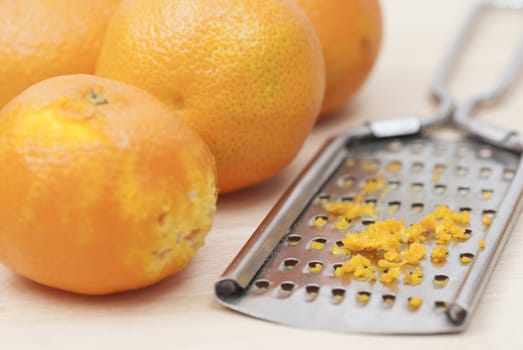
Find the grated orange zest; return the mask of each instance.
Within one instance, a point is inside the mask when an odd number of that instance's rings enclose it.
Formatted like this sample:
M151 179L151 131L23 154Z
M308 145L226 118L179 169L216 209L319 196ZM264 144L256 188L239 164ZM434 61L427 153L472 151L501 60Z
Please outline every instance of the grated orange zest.
M448 249L444 246L438 246L432 250L431 257L431 261L438 264L446 262L448 254Z
M398 267L391 267L383 272L380 276L380 282L385 284L389 284L395 282L400 275L402 270Z
M343 263L340 267L335 270L335 276L340 277L349 277L351 276L359 280L376 280L375 269L370 260L362 255L358 254L352 256L349 260Z

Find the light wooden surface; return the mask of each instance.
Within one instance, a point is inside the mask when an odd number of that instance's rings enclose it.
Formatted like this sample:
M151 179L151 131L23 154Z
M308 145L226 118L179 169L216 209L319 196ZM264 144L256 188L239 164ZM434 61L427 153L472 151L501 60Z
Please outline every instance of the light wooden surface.
M260 349L277 348L314 349L323 348L394 349L523 349L523 253L523 219L518 222L467 330L463 334L431 336L379 336L340 334L291 328L249 318L221 307L214 299L213 284L280 195L328 136L361 124L366 120L430 112L432 108L426 94L431 75L444 49L470 1L455 1L383 0L385 28L384 46L378 63L371 77L359 94L340 115L319 123L294 162L286 169L271 180L259 186L220 198L215 222L204 247L185 271L155 286L143 290L105 297L82 297L42 287L18 277L0 266L0 349ZM457 97L476 91L494 76L495 68L505 61L508 48L516 42L517 34L523 32L523 17L507 16L481 32L460 67L464 71L451 83ZM484 113L484 118L491 118L523 133L523 75L504 107Z

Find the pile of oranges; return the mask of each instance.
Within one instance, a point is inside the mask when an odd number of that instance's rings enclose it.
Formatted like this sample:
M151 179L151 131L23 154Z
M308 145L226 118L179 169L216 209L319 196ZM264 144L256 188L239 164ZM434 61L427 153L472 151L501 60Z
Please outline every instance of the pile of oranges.
M214 218L217 194L235 191L263 182L285 167L296 155L319 118L333 114L345 105L367 78L379 52L382 33L380 7L377 0L137 0L92 0L66 1L0 0L0 10L5 20L0 23L0 178L0 261L20 275L49 286L84 294L105 294L148 286L184 268L202 245Z

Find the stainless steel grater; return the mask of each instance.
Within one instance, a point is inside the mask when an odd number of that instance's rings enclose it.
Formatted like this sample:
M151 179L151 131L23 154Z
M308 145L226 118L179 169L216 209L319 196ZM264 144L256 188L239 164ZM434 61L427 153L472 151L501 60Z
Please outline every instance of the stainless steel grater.
M431 86L431 93L439 102L440 108L433 116L373 122L350 133L336 137L327 143L278 202L226 270L215 286L216 297L226 307L258 318L294 326L343 332L386 333L412 334L458 332L464 329L521 209L523 185L523 140L517 133L500 128L484 121L471 119L472 112L484 104L494 101L503 95L523 64L523 39L513 60L493 89L469 99L456 108L444 85L457 58L476 21L486 9L497 8L523 9L523 1L480 2L474 7L442 63ZM430 252L439 245L433 238L421 242L428 252L418 264L424 273L416 283L408 283L410 274L419 272L416 266L402 265L402 278L391 283L353 278L340 278L335 271L355 252L344 253L344 238L347 232L361 232L378 222L391 218L402 219L407 226L418 222L432 212L439 205L445 205L456 213L469 213L470 220L461 231L465 238L448 243L446 262L436 262L430 258ZM374 208L375 216L364 215L341 227L326 208L325 203L355 202ZM450 121L454 127L447 133L432 128ZM382 184L380 191L364 190L372 181Z

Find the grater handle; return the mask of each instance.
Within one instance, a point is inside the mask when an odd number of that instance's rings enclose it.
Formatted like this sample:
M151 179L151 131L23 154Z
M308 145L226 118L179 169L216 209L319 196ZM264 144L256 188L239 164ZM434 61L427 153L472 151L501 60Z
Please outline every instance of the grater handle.
M468 39L474 31L476 22L487 10L496 8L523 9L523 0L483 0L474 5L435 72L433 79L430 85L430 95L439 103L439 109L433 114L424 118L414 117L388 121L376 121L368 123L369 135L379 138L412 135L418 133L426 128L442 124L452 119L461 128L475 135L480 136L490 142L499 145L510 145L514 148L523 150L523 142L516 138L516 133L481 121L471 121L469 114L478 106L496 99L504 94L514 79L523 62L523 41L514 59L505 71L497 84L491 90L467 100L460 108L455 108L455 102L447 86L448 81Z
M519 150L523 150L523 143L515 141L515 132L504 129L483 121L471 120L470 115L474 109L486 103L495 101L506 93L523 64L523 36L521 44L509 66L504 71L500 79L492 89L478 95L474 96L458 107L453 115L454 122L463 129L494 144ZM478 20L489 9L504 9L523 10L523 0L483 0L473 7L454 40L437 70L431 85L431 95L440 102L440 110L433 116L424 120L423 123L429 125L436 124L442 117L448 108L452 108L452 97L447 89L446 84L459 57Z
M431 96L440 102L440 109L436 114L431 117L426 119L425 123L431 125L437 122L441 115L450 109L449 115L452 115L453 110L453 99L449 91L446 86L455 65L462 52L462 50L474 28L475 23L488 5L488 1L480 1L471 9L449 48L436 71L430 86L430 90Z
M380 120L367 123L367 129L365 137L383 138L413 135L417 134L429 127L440 125L450 120L462 129L492 144L513 150L523 151L523 140L514 131L510 131L487 122L471 119L470 114L476 107L495 100L505 94L523 64L523 38L520 46L513 60L503 73L502 77L491 90L468 99L463 105L456 107L455 102L450 92L446 87L454 67L459 58L468 39L474 30L478 20L488 9L504 9L523 10L523 0L484 0L479 2L472 8L437 69L430 86L430 94L439 104L438 110L430 116L422 117L417 116L392 120Z
M495 102L505 95L514 81L523 66L523 34L521 40L509 65L505 68L496 84L488 90L471 97L457 107L452 120L462 129L473 135L478 137L494 145L516 151L523 151L523 141L515 131L506 129L485 121L472 119L472 113L476 111L479 107ZM450 69L449 62L453 62L458 56L460 51L473 28L475 23L484 12L491 9L501 9L518 10L523 12L523 0L500 0L496 1L482 1L476 6L469 16L455 42L451 48L433 84L433 92L443 88L443 83L448 77Z
M489 142L499 146L517 151L523 151L523 143L515 131L511 131L495 125L486 121L472 119L472 113L476 111L479 107L495 102L505 95L514 81L523 66L523 36L522 34L521 41L514 57L508 67L506 68L498 82L492 89L479 94L470 98L457 108L454 116L454 120L457 125L471 133ZM523 2L519 2L522 4L520 8L523 13Z

